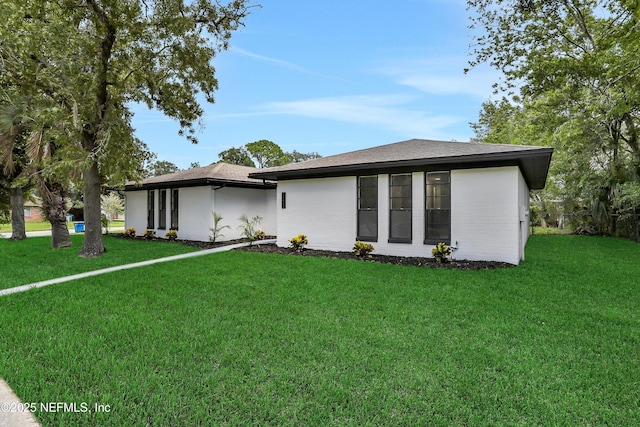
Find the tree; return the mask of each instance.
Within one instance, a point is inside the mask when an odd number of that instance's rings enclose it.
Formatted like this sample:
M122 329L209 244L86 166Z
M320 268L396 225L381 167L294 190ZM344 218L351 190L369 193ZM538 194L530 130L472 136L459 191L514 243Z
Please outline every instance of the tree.
M50 118L44 111L52 107L51 101L20 95L0 107L0 133L1 159L4 166L4 175L11 178L10 192L12 200L12 211L13 225L24 234L23 199L23 191L32 185L31 181L35 182L42 196L44 213L52 228L52 247L57 249L72 246L66 222L66 200L69 174L73 167L64 173L60 173L60 165L67 165L59 155L65 151L51 138L59 128L65 129L63 123L49 122Z
M101 209L106 213L108 220L113 220L117 214L124 212L124 204L123 200L117 193L113 192L109 192L108 194L101 196Z
M251 158L251 156L245 147L233 147L229 149L224 151L218 154L220 161L225 162L230 164L241 165L251 167L255 167L255 163Z
M147 166L146 173L146 177L152 177L157 176L179 172L181 169L176 165L171 162L161 160L153 162Z
M321 157L321 155L315 152L309 153L300 153L295 150L291 152L284 152L280 146L269 140L261 140L250 143L248 143L241 147L233 147L218 154L220 160L227 163L255 167L262 168L278 166L294 162L304 161Z
M1 83L26 86L35 94L56 101L56 110L49 113L62 117L68 125L68 134L59 136L57 142L66 154L65 160L73 159L82 169L84 201L85 237L81 257L96 257L104 252L101 230L100 209L100 194L104 182L125 182L130 179L140 179L141 164L147 156L144 145L133 136L129 106L134 101L159 110L180 123L180 134L195 143L195 133L203 113L197 97L202 93L207 102L213 102L213 93L218 87L212 60L217 52L227 48L232 32L241 26L250 9L247 0L233 0L225 5L209 0L62 0L55 2L44 2L33 0L8 0L0 3L0 35Z
M621 210L617 200L629 182L640 182L640 144L638 130L640 123L640 59L637 54L640 48L639 10L637 3L624 0L526 1L468 0L469 8L475 12L473 26L482 32L476 37L473 65L486 61L505 74L500 87L520 94L514 100L485 105L476 129L478 137L488 142L507 142L508 136L520 143L552 145L556 147L552 172L569 210L575 213L582 225L594 232L611 233L619 228L616 220ZM640 200L633 197L634 191L626 192L624 212L640 208Z

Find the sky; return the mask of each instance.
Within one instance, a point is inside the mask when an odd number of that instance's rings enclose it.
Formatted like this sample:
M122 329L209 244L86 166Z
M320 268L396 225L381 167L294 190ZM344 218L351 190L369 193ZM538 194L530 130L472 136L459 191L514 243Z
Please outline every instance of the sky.
M325 156L416 138L467 141L474 136L469 123L476 122L482 103L491 97L493 84L498 80L499 73L484 65L463 74L469 60L471 39L469 15L464 0L322 0L260 0L261 8L254 8L245 22L245 27L234 33L228 50L219 53L214 60L219 87L213 104L205 104L204 128L198 134L199 143L195 146L178 134L179 127L176 122L144 106L135 106L133 124L137 134L159 158L186 169L195 161L202 166L219 161L218 153L229 148L264 139L276 142L284 151L315 152Z

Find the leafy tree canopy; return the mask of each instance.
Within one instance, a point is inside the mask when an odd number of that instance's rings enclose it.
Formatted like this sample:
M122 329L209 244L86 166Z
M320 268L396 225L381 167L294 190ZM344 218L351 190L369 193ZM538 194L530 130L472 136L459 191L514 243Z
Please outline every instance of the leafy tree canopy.
M249 143L241 147L233 147L218 154L220 160L227 163L254 167L263 168L279 166L287 164L319 158L322 156L316 152L308 153L301 153L294 150L291 152L284 152L278 144L268 140L261 140Z
M552 188L556 189L556 196L565 202L567 211L583 226L591 231L611 233L629 225L616 225L617 218L631 218L640 205L640 199L633 197L635 184L640 182L640 148L638 130L640 123L640 13L638 1L618 0L468 0L468 5L474 16L472 28L477 29L471 66L485 61L504 73L504 80L496 88L510 91L510 96L483 104L478 123L473 125L478 139L489 142L549 145L556 148L551 169Z
M100 194L103 183L123 183L135 177L148 155L147 147L133 136L129 106L134 101L159 110L179 122L182 135L194 142L196 129L201 125L203 110L198 100L200 94L208 102L214 102L213 94L218 86L212 61L218 51L227 48L231 34L241 26L251 7L248 0L232 0L226 4L210 0L61 0L57 1L25 0L3 0L0 7L0 86L13 87L22 94L53 101L51 107L39 112L42 123L65 123L60 127L47 130L60 147L61 160L48 166L61 169L71 166L82 171L85 208L85 236L82 256L91 257L103 254L100 214Z

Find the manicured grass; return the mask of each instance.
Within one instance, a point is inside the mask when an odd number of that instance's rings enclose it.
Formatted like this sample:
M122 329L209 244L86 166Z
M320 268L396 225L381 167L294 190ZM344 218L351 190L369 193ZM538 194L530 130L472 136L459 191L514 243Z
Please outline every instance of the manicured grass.
M118 265L190 252L196 249L175 243L136 241L104 236L104 242L108 252L98 258L92 259L79 258L78 254L83 244L84 234L71 234L73 246L69 248L51 250L51 237L31 237L21 241L10 241L6 239L0 239L0 264L1 268L0 283L0 290L45 280Z
M0 373L25 402L68 402L109 405L110 413L36 412L43 425L438 425L640 425L640 289L640 245L616 239L573 236L532 236L527 249L527 261L516 268L481 271L459 271L396 266L351 261L230 252L105 275L0 298Z

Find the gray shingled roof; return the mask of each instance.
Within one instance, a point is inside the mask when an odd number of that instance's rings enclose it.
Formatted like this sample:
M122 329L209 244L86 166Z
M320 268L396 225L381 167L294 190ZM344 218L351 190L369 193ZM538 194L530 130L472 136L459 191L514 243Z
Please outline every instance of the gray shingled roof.
M265 180L261 178L249 178L249 173L261 171L256 168L230 164L219 162L203 167L189 169L174 173L153 177L147 178L139 183L130 182L125 186L125 190L153 189L157 188L180 187L211 185L224 185L240 187L256 187L275 188L276 184Z
M261 178L273 180L352 175L360 173L385 173L442 167L453 168L466 168L515 165L520 167L527 182L532 189L544 188L553 148L531 146L438 141L418 139L405 141L370 148L272 168L262 169L250 174L254 178Z

